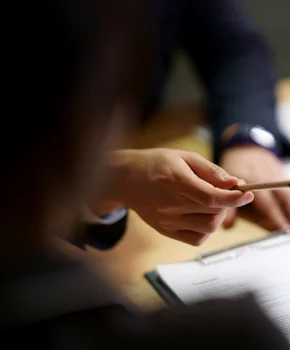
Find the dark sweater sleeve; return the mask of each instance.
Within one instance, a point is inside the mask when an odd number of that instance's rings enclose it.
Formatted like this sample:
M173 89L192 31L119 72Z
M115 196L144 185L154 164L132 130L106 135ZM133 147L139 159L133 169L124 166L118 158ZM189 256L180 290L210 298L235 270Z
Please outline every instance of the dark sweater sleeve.
M207 105L214 136L215 161L219 160L218 145L221 134L226 127L237 122L261 125L278 136L278 131L275 119L275 74L273 70L273 65L271 52L244 10L240 0L220 0L198 1L188 0L187 9L184 14L183 26L180 35L179 41L196 67L204 84L207 94Z

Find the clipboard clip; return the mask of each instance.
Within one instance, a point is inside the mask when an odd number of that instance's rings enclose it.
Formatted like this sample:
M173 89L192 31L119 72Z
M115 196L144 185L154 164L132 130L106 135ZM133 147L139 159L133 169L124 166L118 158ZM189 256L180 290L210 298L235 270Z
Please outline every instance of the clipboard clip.
M253 253L253 251L261 251L269 249L286 244L290 244L290 236L289 232L279 232L275 233L272 233L271 236L264 238L248 243L243 244L213 252L199 255L195 260L206 266L222 262L229 260L233 260L238 258L243 255Z

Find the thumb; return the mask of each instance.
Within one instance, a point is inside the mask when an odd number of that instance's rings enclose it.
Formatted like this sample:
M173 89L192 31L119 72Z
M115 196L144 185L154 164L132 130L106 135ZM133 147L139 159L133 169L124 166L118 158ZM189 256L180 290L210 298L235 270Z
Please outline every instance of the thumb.
M236 208L232 208L227 210L226 216L223 222L223 226L225 229L229 229L229 228L233 227L236 220L236 216L237 212Z
M229 175L224 169L213 163L207 160L201 156L195 153L191 152L184 152L182 155L183 160L184 160L195 174L201 179L211 184L216 187L223 189L230 189L235 186L238 185L239 181L236 177Z
M235 223L237 215L237 208L231 208L227 210L225 218L223 222L223 226L225 229L229 229L233 227ZM243 180L239 180L238 182L238 186L239 185L245 184L245 181Z

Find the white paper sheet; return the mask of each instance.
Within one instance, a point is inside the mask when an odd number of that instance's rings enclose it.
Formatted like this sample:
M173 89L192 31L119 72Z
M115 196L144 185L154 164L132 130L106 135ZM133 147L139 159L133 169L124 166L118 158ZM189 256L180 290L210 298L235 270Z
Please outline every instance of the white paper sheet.
M205 260L205 264L197 261L175 264L158 266L157 271L160 277L165 283L183 302L187 304L191 302L219 296L226 297L231 297L243 294L248 291L254 291L258 301L266 313L272 318L274 323L280 328L288 338L290 343L290 274L289 270L290 264L290 234L286 235L278 236L262 242L213 256Z

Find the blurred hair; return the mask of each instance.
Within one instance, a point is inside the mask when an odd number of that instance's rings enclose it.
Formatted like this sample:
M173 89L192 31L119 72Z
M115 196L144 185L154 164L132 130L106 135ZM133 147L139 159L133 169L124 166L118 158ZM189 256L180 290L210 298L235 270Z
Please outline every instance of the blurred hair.
M47 208L47 202L64 193L68 194L79 186L78 181L84 157L89 149L86 145L94 139L101 143L112 120L114 106L118 104L128 105L136 111L136 116L146 98L150 74L151 56L151 39L148 2L143 0L128 1L109 0L103 1L79 0L13 2L11 11L6 13L10 22L4 47L5 56L4 89L2 115L1 159L2 163L0 179L2 196L1 217L9 218L13 214L25 234L33 231L31 225L40 226Z

